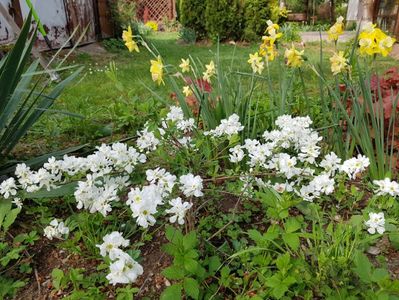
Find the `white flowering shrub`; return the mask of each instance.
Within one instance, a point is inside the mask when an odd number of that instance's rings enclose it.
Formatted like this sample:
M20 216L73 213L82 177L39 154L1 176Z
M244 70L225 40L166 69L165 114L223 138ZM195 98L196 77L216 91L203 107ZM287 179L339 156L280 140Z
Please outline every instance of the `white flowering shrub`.
M173 106L156 128L151 123L137 133L137 139L134 145L119 143L98 146L94 153L86 157L65 156L59 160L52 157L39 170L32 170L24 164L17 165L14 176L0 183L0 194L3 198L12 200L15 205L21 207L23 201L38 191L55 190L66 184L76 183L73 194L77 210L83 210L106 217L116 211L128 214L138 227L147 230L159 222L166 221L178 225L186 224L186 217L193 209L202 205L207 197L207 181L219 178L212 166L217 162L223 162L229 171L220 177L241 188L240 196L246 199L254 199L259 191L274 190L277 194L288 195L300 199L305 203L323 201L334 194L338 186L359 178L366 170L369 164L368 158L362 155L343 161L333 152L323 154L322 137L311 126L313 121L308 117L295 117L284 115L277 118L274 129L263 133L259 139L246 139L240 143L240 134L244 129L235 113L223 121L216 128L208 130L197 128L194 119L185 119L181 108ZM109 265L109 273L106 277L111 285L133 283L144 271L143 266L124 249L131 245L131 240L124 237L121 231L114 231L103 236L103 243L96 245L99 253ZM364 228L371 234L384 234L386 224L383 212L369 212L369 218L363 220ZM396 197L399 192L399 184L389 179L373 181L376 195ZM63 222L54 219L44 230L44 235L49 239L65 239L70 232ZM157 162L160 157L165 161ZM224 189L223 183L218 189Z

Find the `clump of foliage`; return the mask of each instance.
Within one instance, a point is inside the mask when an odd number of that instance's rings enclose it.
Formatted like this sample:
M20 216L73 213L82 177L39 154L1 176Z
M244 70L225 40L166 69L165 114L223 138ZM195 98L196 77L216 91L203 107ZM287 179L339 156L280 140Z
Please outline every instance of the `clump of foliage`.
M205 19L205 26L207 31L208 37L214 40L237 39L241 38L242 32L243 22L244 24L243 15L243 8L240 0L229 1L225 0L206 0Z
M195 31L197 38L201 39L207 36L205 20L206 1L200 0L181 0L180 5L180 21L183 27L189 28Z
M244 20L245 18L244 38L248 40L255 40L262 35L267 27L267 20L273 19L272 12L272 8L277 5L277 1L261 0L247 0L244 2L245 7Z
M126 0L116 0L114 1L109 1L110 5L111 12L112 18L116 26L117 32L121 33L123 29L130 25L131 26L137 21L136 12L137 8L136 5L136 1Z
M187 27L182 27L179 32L179 39L185 43L189 44L193 44L195 43L197 38L195 30Z
M32 36L29 38L29 22L31 17L29 16L14 47L10 51L1 61L0 68L0 105L0 165L17 144L22 137L28 133L28 132L44 113L50 108L66 86L72 82L80 73L81 69L77 70L57 84L53 85L47 70L39 70L39 59L28 65L30 55L36 36L36 30L34 30ZM60 69L61 63L56 69Z

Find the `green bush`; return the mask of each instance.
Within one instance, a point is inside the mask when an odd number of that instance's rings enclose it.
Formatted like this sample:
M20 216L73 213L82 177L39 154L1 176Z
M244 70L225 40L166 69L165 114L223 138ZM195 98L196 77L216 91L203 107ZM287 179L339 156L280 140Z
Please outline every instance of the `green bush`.
M182 27L179 32L179 39L185 43L188 44L195 44L196 40L196 34L194 30L190 28L184 27Z
M272 13L273 7L275 7L279 4L277 0L246 0L245 3L245 16L244 14L245 21L244 38L247 40L254 40L263 34L267 26L266 22L274 17Z
M218 38L221 40L230 39L237 39L256 40L263 34L267 26L266 22L270 19L277 23L278 17L278 0L184 0L180 0L179 10L181 23L184 27L193 29L196 33L198 39L208 37L214 40Z
M238 39L242 36L243 14L243 9L242 0L206 0L205 19L205 23L208 36L210 38L213 40L218 40L216 39L224 40L229 38L234 39Z
M202 0L181 0L180 5L180 10L181 14L180 18L181 24L185 27L193 29L196 32L197 38L202 38L206 37L205 14L206 2Z

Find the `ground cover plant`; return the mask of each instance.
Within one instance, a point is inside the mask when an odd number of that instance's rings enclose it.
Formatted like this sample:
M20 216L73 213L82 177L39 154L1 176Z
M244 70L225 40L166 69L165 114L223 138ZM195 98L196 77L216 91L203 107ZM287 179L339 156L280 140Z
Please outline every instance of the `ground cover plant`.
M399 299L398 263L399 256L398 207L399 185L396 181L395 157L397 92L395 71L391 70L381 79L381 69L368 67L378 63L377 58L390 52L395 41L373 25L367 23L360 29L353 45L336 43L343 30L343 21L340 17L328 32L334 53L324 53L321 42L320 57L307 55L308 48L292 44L278 44L283 37L277 24L269 21L260 45L247 49L248 53L222 60L222 46L217 46L208 57L198 59L189 53L179 57L177 64L171 64L161 50L128 27L123 33L123 41L130 52L128 58L134 60L145 51L150 59L146 66L152 76L142 84L156 107L134 106L138 110L148 110L134 137L126 142L104 143L86 155L51 158L40 168L34 169L22 163L0 185L1 272L0 277L1 297L23 299L43 297L74 299ZM105 76L123 101L130 92L129 83L120 80L118 67L111 63Z

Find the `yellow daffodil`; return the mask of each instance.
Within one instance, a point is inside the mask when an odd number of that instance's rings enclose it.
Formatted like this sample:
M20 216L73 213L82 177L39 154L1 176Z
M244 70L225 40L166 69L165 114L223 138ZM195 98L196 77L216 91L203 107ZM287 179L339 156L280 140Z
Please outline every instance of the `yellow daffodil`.
M132 30L130 26L129 25L127 30L123 30L122 34L122 38L124 42L126 42L132 40L133 36L132 34Z
M132 40L132 41L124 43L126 44L124 45L128 48L129 52L133 52L134 51L139 52L139 50L138 46L136 42Z
M392 50L392 48L396 40L393 38L389 36L385 36L387 37L380 39L378 46L380 52L384 57L388 55Z
M190 87L188 86L184 86L183 89L183 94L187 97L191 96L193 93Z
M262 57L259 56L258 52L253 53L255 54L249 54L249 57L248 62L251 66L252 69L254 73L259 72L257 73L261 74L264 68L264 62L262 62Z
M371 55L375 54L374 49L374 42L372 38L366 37L362 37L364 38L359 39L359 47L360 45L359 51L361 55Z
M344 52L343 51L339 51L339 53L334 53L334 55L330 58L331 66L331 70L334 75L336 75L341 72L345 69L347 68L348 64L347 65L347 60L344 56Z
M269 43L269 37L267 37L263 40L265 41L260 45L259 51L259 53L263 58L264 56L267 61L273 61L277 55L278 54L276 50L274 45Z
M216 73L216 70L215 65L213 61L209 61L211 62L207 65L205 65L207 71L203 72L203 79L208 82L210 82L211 77Z
M341 16L339 17L338 17L335 24L327 31L329 41L337 41L340 35L343 33L344 27L343 20L345 19Z
M128 26L128 29L123 31L122 36L123 41L125 42L125 46L128 48L129 52L130 52L134 51L139 52L139 49L137 44L133 39L132 30L130 26Z
M150 61L151 63L150 71L152 76L152 79L155 83L156 81L159 86L161 83L164 84L163 77L163 65L160 55L159 57L158 55L157 60L152 60Z
M214 62L212 61L211 60L209 64L204 67L206 67L206 71L211 74L214 75L216 71Z
M299 67L301 66L304 60L303 58L304 50L300 51L296 50L294 46L293 45L291 49L286 49L285 53L285 57L287 60L287 65L294 68Z
M374 29L375 29L376 25L371 22L366 22L362 24L361 28L361 32L364 33L373 33Z
M267 26L266 31L269 35L273 35L269 32L273 31L276 32L278 29L279 31L279 25L274 23L270 20L269 20L266 22L268 27Z
M370 22L367 22L362 28L362 30L359 35L359 53L362 55L369 55L371 56L376 54L380 54L386 57L390 53L395 42L395 39L387 35L380 29Z
M190 70L190 63L189 59L181 59L181 64L179 66L182 70L183 73L191 71Z

